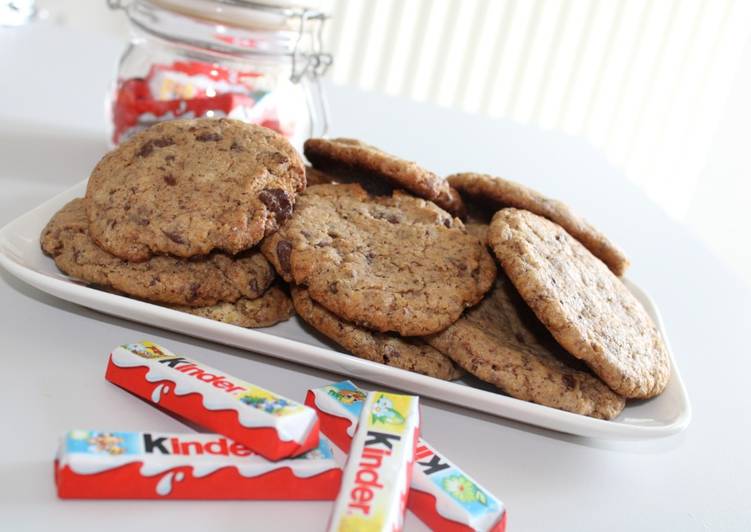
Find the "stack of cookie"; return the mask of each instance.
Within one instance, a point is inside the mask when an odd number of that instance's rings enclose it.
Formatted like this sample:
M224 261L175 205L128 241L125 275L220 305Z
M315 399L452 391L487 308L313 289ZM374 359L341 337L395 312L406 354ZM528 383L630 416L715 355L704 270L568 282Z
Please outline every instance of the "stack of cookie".
M52 218L42 234L42 247L65 273L103 288L242 327L263 327L291 317L293 307L302 320L355 356L449 381L467 373L517 398L589 416L611 419L619 414L628 398L650 398L662 392L671 374L668 353L652 320L619 279L629 262L607 238L564 205L519 184L486 175L465 173L445 178L359 141L348 139L309 139L304 153L313 166L307 168L287 141L270 130L225 119L164 122L140 133L104 157L91 174L85 198L73 200Z
M265 327L289 318L293 311L288 295L276 282L274 269L256 248L264 236L276 230L290 216L297 196L305 187L304 167L298 154L283 137L267 129L230 120L201 120L162 122L122 144L99 161L89 180L86 197L72 200L50 220L41 237L42 248L64 273L107 289L202 316L245 327Z
M301 197L291 218L262 244L262 252L291 287L296 312L307 323L358 356L448 380L465 371L516 398L598 418L611 419L622 411L626 398L649 398L662 392L670 375L669 356L657 330L646 312L619 279L629 264L623 253L603 235L564 205L517 183L479 174L459 174L444 178L359 141L348 139L309 139L304 153L313 166L307 170L309 188ZM499 268L487 248L494 252Z

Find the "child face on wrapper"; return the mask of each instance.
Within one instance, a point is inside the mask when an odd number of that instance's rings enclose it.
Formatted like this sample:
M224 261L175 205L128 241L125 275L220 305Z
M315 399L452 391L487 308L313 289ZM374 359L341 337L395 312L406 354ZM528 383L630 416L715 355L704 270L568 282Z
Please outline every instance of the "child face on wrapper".
M123 438L115 436L109 433L99 433L89 439L89 444L100 452L106 452L112 455L118 455L123 453L123 448L121 445L123 442Z

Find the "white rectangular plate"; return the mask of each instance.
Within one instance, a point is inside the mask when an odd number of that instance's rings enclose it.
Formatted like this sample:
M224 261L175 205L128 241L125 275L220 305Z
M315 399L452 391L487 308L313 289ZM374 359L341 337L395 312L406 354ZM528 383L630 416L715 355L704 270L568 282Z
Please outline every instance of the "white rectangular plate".
M516 420L558 431L588 437L615 439L645 439L667 436L681 431L688 425L691 415L689 400L671 351L672 369L671 381L663 394L651 400L631 402L614 421L599 420L515 399L493 391L488 387L479 388L462 382L448 382L360 359L337 351L304 328L298 318L267 329L246 329L213 321L88 287L67 277L58 270L51 259L42 254L39 244L39 235L51 216L71 199L84 195L85 183L80 183L13 221L0 230L0 264L12 274L28 284L60 298L106 313L208 340L331 371L348 377L380 384L459 405L492 415ZM626 280L626 285L645 307L657 324L669 348L669 344L658 310L650 298L634 284Z

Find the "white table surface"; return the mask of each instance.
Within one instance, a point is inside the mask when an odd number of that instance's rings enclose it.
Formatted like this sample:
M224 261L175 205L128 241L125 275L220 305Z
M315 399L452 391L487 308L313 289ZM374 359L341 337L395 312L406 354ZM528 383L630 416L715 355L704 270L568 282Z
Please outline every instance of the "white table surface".
M749 428L751 359L745 336L751 323L751 291L683 227L673 222L582 141L562 135L343 88L330 87L335 134L359 137L409 157L441 173L475 169L513 177L570 202L626 248L634 264L629 276L652 295L661 309L679 366L693 404L693 422L684 433L662 440L643 442L604 442L563 435L429 400L422 402L424 436L506 503L511 531L750 530L751 522ZM332 503L239 502L61 501L55 497L51 465L59 435L72 428L184 431L182 424L134 399L103 380L106 353L117 344L149 337L228 372L301 400L307 388L338 380L340 376L120 320L47 296L0 271L0 319L2 379L0 390L0 530L195 530L323 530ZM105 150L103 98L123 43L42 26L17 30L0 29L0 225L85 177ZM406 530L426 529L414 516L408 514Z

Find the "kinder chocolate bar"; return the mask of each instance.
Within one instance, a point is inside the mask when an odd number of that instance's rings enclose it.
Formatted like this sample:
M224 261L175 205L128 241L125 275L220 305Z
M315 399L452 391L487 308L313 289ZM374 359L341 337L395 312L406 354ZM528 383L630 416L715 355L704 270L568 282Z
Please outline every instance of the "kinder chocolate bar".
M402 527L415 454L415 448L419 434L419 397L380 392L370 392L364 402L357 429L354 435L343 477L341 487L328 528L329 532L400 531Z
M116 348L111 352L105 378L132 393L211 431L223 434L271 461L301 454L316 447L318 443L319 431L317 415L313 409L184 357L175 355L150 341L137 344L127 344Z
M129 432L101 432L76 430L65 435L55 461L55 480L60 498L133 499L271 499L330 500L336 497L341 479L341 469L335 462L328 442L322 438L317 448L301 456L276 462L267 461L243 445L218 434L172 434Z
M432 529L453 532L476 530L498 532L505 530L506 514L503 504L421 438L417 447L415 463L408 503L408 508ZM305 403L318 411L322 432L343 451L348 452L362 410L366 392L358 388L351 381L344 381L309 391Z

